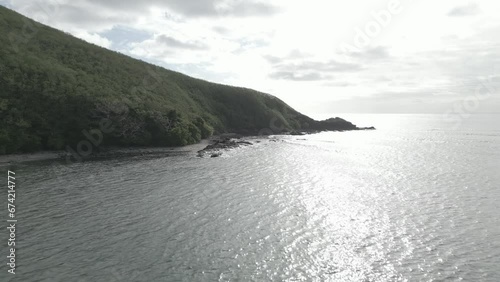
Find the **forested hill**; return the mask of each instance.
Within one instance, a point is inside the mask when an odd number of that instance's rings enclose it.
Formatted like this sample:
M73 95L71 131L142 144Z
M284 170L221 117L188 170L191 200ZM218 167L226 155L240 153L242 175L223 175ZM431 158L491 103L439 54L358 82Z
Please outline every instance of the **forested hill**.
M33 21L0 5L0 36L2 40L0 47L0 154L46 150L59 150L71 146L86 138L85 131L102 127L103 123L110 129L103 137L102 144L118 146L173 146L191 144L214 133L233 132L246 134L275 133L297 129L310 130L342 130L355 129L354 125L341 119L333 119L321 123L299 113L277 98L257 91L212 83L197 79L144 62L88 43L65 33Z

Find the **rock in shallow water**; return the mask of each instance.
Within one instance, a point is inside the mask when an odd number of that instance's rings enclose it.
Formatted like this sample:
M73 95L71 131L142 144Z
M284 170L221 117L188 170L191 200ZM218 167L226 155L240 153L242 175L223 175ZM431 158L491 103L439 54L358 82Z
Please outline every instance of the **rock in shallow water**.
M210 157L218 157L222 155L221 149L222 150L227 150L240 147L243 146L253 145L254 144L248 141L239 141L229 138L224 138L222 139L216 140L211 144L207 146L203 149L199 151L198 152L198 157L203 157L206 155L210 155Z

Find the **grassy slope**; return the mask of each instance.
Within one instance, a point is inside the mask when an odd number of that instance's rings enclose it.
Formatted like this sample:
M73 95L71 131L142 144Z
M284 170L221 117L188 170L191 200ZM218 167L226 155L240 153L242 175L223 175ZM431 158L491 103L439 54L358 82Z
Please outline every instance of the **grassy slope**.
M52 28L35 22L0 5L0 36L3 42L0 49L0 153L21 152L63 148L67 145L72 145L85 138L81 131L99 127L99 122L106 118L112 122L115 130L104 137L103 144L110 145L183 145L196 142L214 132L235 132L256 134L262 129L270 127L274 130L311 129L355 129L354 125L339 119L331 123L317 122L299 113L275 97L252 90L211 83L158 67L94 45Z

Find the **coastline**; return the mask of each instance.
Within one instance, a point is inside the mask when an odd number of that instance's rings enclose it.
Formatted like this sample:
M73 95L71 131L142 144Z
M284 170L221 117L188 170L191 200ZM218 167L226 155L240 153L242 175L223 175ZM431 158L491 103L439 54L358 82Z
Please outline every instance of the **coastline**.
M175 155L187 153L195 153L210 144L211 138L207 139L204 139L197 143L185 146L177 147L103 147L100 152L87 157L83 160L91 160L109 158L134 157L135 156L148 156L155 157ZM30 153L13 154L5 155L0 155L0 167L22 163L53 160L63 160L71 155L66 151L60 151L42 151Z
M258 137L279 136L287 135L298 136L324 132L320 130L309 131L297 130L298 131L286 132L270 135L248 135L236 133L225 133L214 135L195 144L178 147L103 147L100 152L91 155L85 158L85 160L91 160L107 158L115 158L141 156L148 156L155 157L168 156L180 154L191 153L199 157L219 157L223 151L237 148L243 146L249 146L254 144L248 140ZM41 161L64 159L71 156L67 151L60 151L42 151L30 153L25 153L4 155L0 155L0 167L22 163ZM376 130L373 127L363 127L350 130L337 130L340 131L371 130Z

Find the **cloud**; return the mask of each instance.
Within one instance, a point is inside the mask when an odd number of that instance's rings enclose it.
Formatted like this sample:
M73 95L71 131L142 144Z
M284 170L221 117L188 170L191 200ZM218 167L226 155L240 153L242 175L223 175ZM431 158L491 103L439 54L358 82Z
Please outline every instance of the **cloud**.
M387 47L379 46L375 47L373 47L364 49L360 51L352 52L345 54L352 57L355 58L367 60L375 60L386 59L390 57L389 52Z
M161 11L164 19L173 22L183 22L187 19L214 18L229 17L238 18L271 16L281 11L278 7L261 1L225 0L201 0L197 1L175 0L164 1L160 0L146 0L142 1L122 0L109 0L105 1L95 0L78 1L58 0L48 0L44 2L40 0L18 0L3 4L11 7L29 17L41 22L61 29L70 28L86 29L90 32L102 32L117 25L130 25L137 24L140 18L149 17L154 16L151 11Z
M226 35L229 34L230 30L228 28L220 26L216 26L212 28L214 31L222 35Z
M22 14L35 20L56 28L73 33L73 30L84 29L88 32L101 32L111 28L117 25L131 25L136 18L137 14L128 13L119 8L113 9L109 7L95 4L95 3L83 1L81 2L67 3L61 0L49 0L44 3L38 0L32 1L21 0L18 2L14 2L14 8Z
M275 64L281 63L283 60L284 59L276 56L270 55L264 55L263 57L268 63Z
M269 62L274 64L274 71L268 76L273 79L281 79L299 81L327 80L332 78L332 73L341 73L357 71L361 69L360 65L338 62L334 60L330 60L325 62L316 61L300 60L297 62L291 61L293 62L286 62L291 59L268 56L263 57ZM292 53L301 58L302 54Z
M463 105L465 101L474 97L474 94L470 92L465 95L461 95L454 93L436 91L432 89L421 89L417 91L375 93L369 96L360 96L354 95L350 98L323 102L317 109L326 113L339 112L349 113L356 112L378 113L382 112L391 113L445 113L455 108L455 105ZM497 108L500 104L500 97L491 96L490 98L478 101L478 112L497 112Z
M186 17L221 17L232 16L237 17L260 16L268 16L276 14L281 10L277 7L269 4L264 1L247 0L207 0L197 1L175 0L164 1L158 0L146 0L142 1L128 0L108 0L106 1L94 0L87 1L92 4L123 11L145 11L152 7L164 8ZM170 15L173 13L166 13Z
M296 73L288 71L276 71L278 72L271 73L268 77L275 79L280 79L296 81L315 81L327 79L328 77L321 74L322 73L316 72Z
M331 87L346 87L355 86L356 84L352 82L344 81L330 81L325 83L324 82L324 86Z
M429 113L436 112L444 112L457 98L457 96L453 97L448 96L441 93L437 93L430 89L424 89L417 91L395 92L387 92L373 93L372 95L364 96L354 95L349 98L323 102L319 107L324 113L339 112L349 113L356 112L362 112L375 113L379 112L396 113L418 113L425 112Z
M216 0L196 1L176 0L172 0L165 3L171 9L187 17L206 17L229 16L241 17L254 16L269 16L279 12L279 8L264 2L237 0Z
M168 46L169 47L178 49L199 50L204 50L209 48L205 45L199 42L184 42L176 39L165 35L161 35L156 38L156 39L158 43L164 44Z
M112 42L106 38L101 36L98 34L94 33L90 33L86 31L82 30L78 30L80 31L74 31L74 36L75 36L82 39L86 41L106 48L110 48L112 44Z
M10 2L7 0L0 0L0 5L4 6L5 7L11 8Z
M305 61L298 64L292 64L280 66L287 69L306 70L315 70L327 72L349 72L358 70L362 69L360 65L349 63L343 63L332 60L326 62L310 61Z
M480 9L478 5L475 3L470 3L470 4L463 6L458 6L449 11L448 16L457 17L472 16L476 15L480 13Z
M304 59L312 56L296 49L294 49L290 51L288 55L280 57L280 56L269 55L264 55L263 58L267 61L272 64L284 63L285 61L290 60Z
M129 43L136 42L141 42L150 38L154 35L149 32L145 31L124 26L116 26L111 29L106 31L98 34L113 42L114 47L122 48L126 48Z

